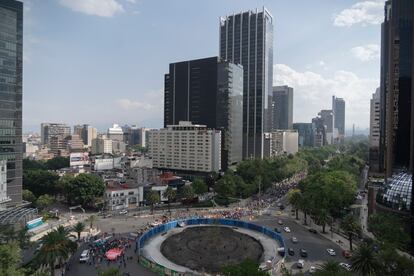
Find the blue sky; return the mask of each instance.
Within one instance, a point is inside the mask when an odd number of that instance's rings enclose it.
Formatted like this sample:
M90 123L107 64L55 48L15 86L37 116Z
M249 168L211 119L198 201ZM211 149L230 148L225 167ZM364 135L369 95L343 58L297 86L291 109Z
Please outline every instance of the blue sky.
M361 129L369 126L369 100L379 83L379 60L380 26L382 19L384 0L355 1L351 0L272 0L266 1L248 0L22 0L25 4L24 33L24 109L23 118L25 131L38 131L41 122L51 121L71 124L88 123L103 131L113 123L134 124L149 127L161 127L163 115L163 75L167 72L169 63L184 60L218 55L218 17L264 6L274 15L274 84L287 84L294 87L294 122L308 122L321 109L329 109L332 94L345 98L347 106L346 123L348 129L354 123Z

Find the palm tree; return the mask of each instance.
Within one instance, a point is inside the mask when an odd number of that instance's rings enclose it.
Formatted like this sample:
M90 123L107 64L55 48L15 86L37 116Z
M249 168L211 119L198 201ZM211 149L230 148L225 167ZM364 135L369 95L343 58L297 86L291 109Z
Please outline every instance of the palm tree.
M307 216L309 212L311 209L311 202L307 199L303 197L301 197L299 204L301 210L303 211L304 215L304 225L307 225Z
M299 220L298 213L300 206L300 202L302 197L301 190L299 189L293 189L288 192L287 197L290 204L295 208L296 220Z
M73 226L72 230L77 233L78 240L79 242L80 238L81 232L83 232L85 228L85 224L81 222L78 222Z
M348 239L350 243L350 250L352 250L352 241L354 236L358 235L361 231L361 227L357 220L356 219L352 214L348 214L342 221L340 227L345 231L348 236Z
M43 244L41 248L35 257L35 260L40 264L49 266L51 276L54 276L54 272L56 263L62 264L69 256L75 252L77 248L77 244L69 239L69 232L63 226L59 226L58 228L50 232L46 235L42 237L41 242Z
M318 267L318 272L322 273L326 273L331 274L331 275L339 272L342 271L342 267L340 266L338 262L331 260L329 260Z
M371 275L375 275L375 273L380 271L381 267L381 264L378 258L377 253L375 253L372 247L367 244L362 243L358 248L353 254L351 258L352 270L359 273L363 276Z
M330 222L331 221L331 217L329 216L329 212L325 209L320 209L315 211L314 216L315 221L317 224L322 226L322 232L325 233L326 233L325 230L326 224Z
M91 215L87 220L89 223L90 229L93 229L93 226L96 221L97 221L97 217L95 215Z
M146 201L151 207L151 214L153 214L155 204L160 202L160 196L158 192L156 191L149 191L146 196Z
M171 215L170 204L171 202L175 199L177 194L176 190L172 189L173 188L169 186L166 190L164 194L165 198L166 196L168 200L168 210Z

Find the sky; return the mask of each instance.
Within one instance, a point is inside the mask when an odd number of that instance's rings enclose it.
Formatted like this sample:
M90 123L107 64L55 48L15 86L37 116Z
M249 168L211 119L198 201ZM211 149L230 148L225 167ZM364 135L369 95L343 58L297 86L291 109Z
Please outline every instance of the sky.
M349 130L353 124L360 129L369 128L369 101L379 84L380 24L383 20L384 0L312 0L83 0L22 0L24 4L24 34L23 125L24 131L39 131L41 122L60 122L72 125L88 123L103 131L114 123L131 124L159 129L163 124L163 82L169 63L219 55L219 17L248 10L261 9L264 5L274 16L274 85L288 85L294 87L294 122L309 122L322 109L331 109L331 95L344 98L346 102L346 126Z

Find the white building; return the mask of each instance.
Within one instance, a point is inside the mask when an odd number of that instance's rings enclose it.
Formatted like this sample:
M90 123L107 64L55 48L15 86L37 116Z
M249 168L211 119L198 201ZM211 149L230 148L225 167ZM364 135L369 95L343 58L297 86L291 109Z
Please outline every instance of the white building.
M95 171L111 170L114 169L114 159L112 158L104 158L100 159L95 159L94 168Z
M132 208L136 208L140 202L143 202L143 187L125 187L120 186L116 187L108 187L105 192L105 198L108 210L118 210Z
M282 154L294 154L298 152L298 138L299 138L297 130L277 130L271 133L267 133L268 136L265 136L265 138L268 137L269 143L267 151L269 152L268 156L273 157Z
M194 125L190 122L181 121L178 125L168 125L166 129L154 130L148 131L149 137L147 143L149 154L153 160L153 167L160 168L176 170L207 172L218 172L221 168L221 132L213 129L209 129L204 125Z
M92 150L91 148L92 154L112 154L113 152L113 147L112 149L113 144L111 139L106 138L106 136L102 135L102 136L92 140Z
M108 128L107 135L108 138L112 140L123 141L124 141L124 134L122 128L122 127L117 124L112 124L114 125L110 128Z
M6 209L6 203L12 200L7 195L7 160L0 160L0 210L2 210Z
M369 141L370 147L379 147L380 133L380 90L379 87L373 95L372 94L372 98L370 101L370 132Z

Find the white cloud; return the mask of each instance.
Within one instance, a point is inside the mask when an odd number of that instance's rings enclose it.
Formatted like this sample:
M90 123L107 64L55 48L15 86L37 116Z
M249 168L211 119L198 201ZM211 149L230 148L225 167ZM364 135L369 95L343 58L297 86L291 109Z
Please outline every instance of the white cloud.
M84 13L89 15L93 15L105 17L111 17L120 12L124 12L123 6L116 0L58 0L62 5L67 7L75 11Z
M136 4L137 3L136 0L127 0L125 1L133 4Z
M155 107L154 106L147 102L135 101L128 99L120 99L116 101L118 102L117 103L122 109L127 110L140 109L147 110L151 110Z
M367 44L369 45L358 46L351 49L351 53L358 59L362 61L369 61L377 59L380 57L380 46L375 44Z
M357 123L361 127L367 127L369 124L369 102L371 94L374 92L378 85L379 81L374 79L364 79L351 72L345 71L335 71L332 77L327 77L317 73L309 71L301 72L297 71L285 64L276 64L274 67L274 85L288 85L294 88L294 122L310 122L311 118L315 117L321 109L331 109L331 99L332 95L344 98L346 102L346 124L349 128L353 123Z
M359 2L353 5L349 8L342 11L338 14L334 15L334 25L341 27L349 27L355 24L360 24L365 25L370 24L372 25L379 24L383 21L384 7L384 0L370 0L368 1Z

